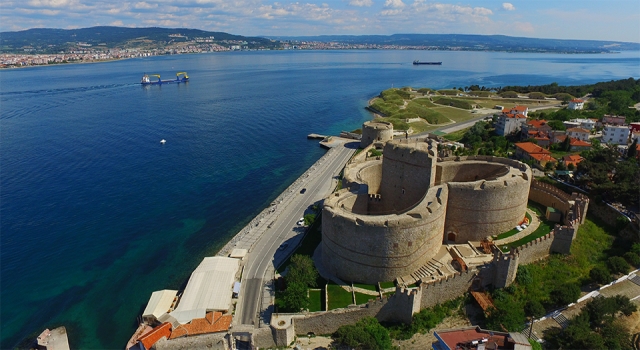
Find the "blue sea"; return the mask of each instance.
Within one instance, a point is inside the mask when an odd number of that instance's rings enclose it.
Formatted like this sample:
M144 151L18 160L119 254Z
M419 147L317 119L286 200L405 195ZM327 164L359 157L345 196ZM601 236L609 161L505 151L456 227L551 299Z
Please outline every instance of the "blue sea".
M203 257L211 255L324 153L316 142L305 139L308 133L332 134L355 129L371 117L364 109L368 100L386 88L402 86L448 88L476 84L489 87L556 83L581 84L640 76L640 54L636 52L595 55L532 54L521 53L414 51L268 51L219 53L154 57L92 64L61 65L0 71L0 206L1 348L12 348L26 339L32 339L46 327L66 326L73 349L123 349L152 291L180 288ZM177 71L188 71L190 83L143 87L138 84L143 73L161 74L163 79L172 79ZM415 60L443 61L443 66L412 66Z

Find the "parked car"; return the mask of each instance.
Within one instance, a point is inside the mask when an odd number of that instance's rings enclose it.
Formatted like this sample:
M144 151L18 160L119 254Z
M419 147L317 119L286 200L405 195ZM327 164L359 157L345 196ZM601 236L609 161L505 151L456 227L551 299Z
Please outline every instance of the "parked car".
M298 222L297 221L297 225L301 226L304 225L305 221L304 223L304 218L300 218Z
M306 192L306 188L304 188L300 190L300 194L304 194Z
M282 243L278 249L278 250L282 251L286 249L287 248L289 244L288 242L283 242L285 243Z

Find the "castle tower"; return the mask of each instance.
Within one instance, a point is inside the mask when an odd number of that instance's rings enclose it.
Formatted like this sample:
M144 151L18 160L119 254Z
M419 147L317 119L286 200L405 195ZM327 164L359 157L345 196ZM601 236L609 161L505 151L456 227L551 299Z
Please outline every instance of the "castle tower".
M494 256L495 272L493 284L495 288L503 288L507 287L513 283L516 277L519 260L519 256L516 254L497 254Z
M385 142L389 141L393 139L393 126L390 122L374 121L368 121L363 124L362 129L362 135L360 147L364 148L370 145L375 142Z

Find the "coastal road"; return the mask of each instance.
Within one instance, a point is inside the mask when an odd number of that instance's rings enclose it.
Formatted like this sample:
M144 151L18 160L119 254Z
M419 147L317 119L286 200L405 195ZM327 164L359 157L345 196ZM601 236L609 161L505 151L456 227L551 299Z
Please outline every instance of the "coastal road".
M266 228L248 254L242 278L241 291L236 307L236 311L234 323L258 326L258 314L260 310L260 302L264 288L264 276L268 267L282 261L295 247L292 241L285 249L279 250L282 243L302 233L303 229L296 224L309 206L327 197L337 185L337 177L344 166L359 145L358 141L337 146L331 150L325 159L313 165L307 176L303 175L298 186L289 194L285 197L282 203L278 204L277 215ZM306 188L305 194L299 193L302 188Z

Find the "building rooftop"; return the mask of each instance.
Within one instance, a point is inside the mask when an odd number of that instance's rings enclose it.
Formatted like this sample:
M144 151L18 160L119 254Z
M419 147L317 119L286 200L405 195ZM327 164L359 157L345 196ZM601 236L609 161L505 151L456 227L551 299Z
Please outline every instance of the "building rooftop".
M156 319L165 313L170 312L171 306L172 306L177 294L177 290L162 290L153 292L149 301L143 313L143 317L154 316Z
M173 330L170 337L172 339L184 336L188 336L211 333L227 331L230 327L232 320L232 315L224 315L220 312L208 312L204 318L200 318L194 319L188 324L181 325Z
M578 127L572 127L574 128L569 128L565 131L570 132L575 132L586 133L590 133L590 131L586 129Z
M188 323L195 318L204 318L207 311L227 311L230 306L232 294L232 287L239 265L238 259L217 256L204 258L200 265L193 271L177 307L171 314L182 324Z
M144 349L149 349L159 340L164 337L168 340L171 334L171 323L163 323L141 337L137 340L144 346Z
M485 330L478 327L467 327L463 328L439 331L434 332L435 337L439 340L438 344L434 346L434 349L445 349L449 350L460 349L472 349L476 350L487 349L514 349L517 345L519 349L531 349L531 346L526 338L522 334L516 333L510 333Z
M551 152L531 142L521 142L515 144L516 147L521 149L527 153L531 155L536 154L551 154Z
M547 125L547 121L545 120L530 120L527 122L527 126L528 125L535 128L539 128L542 126Z

